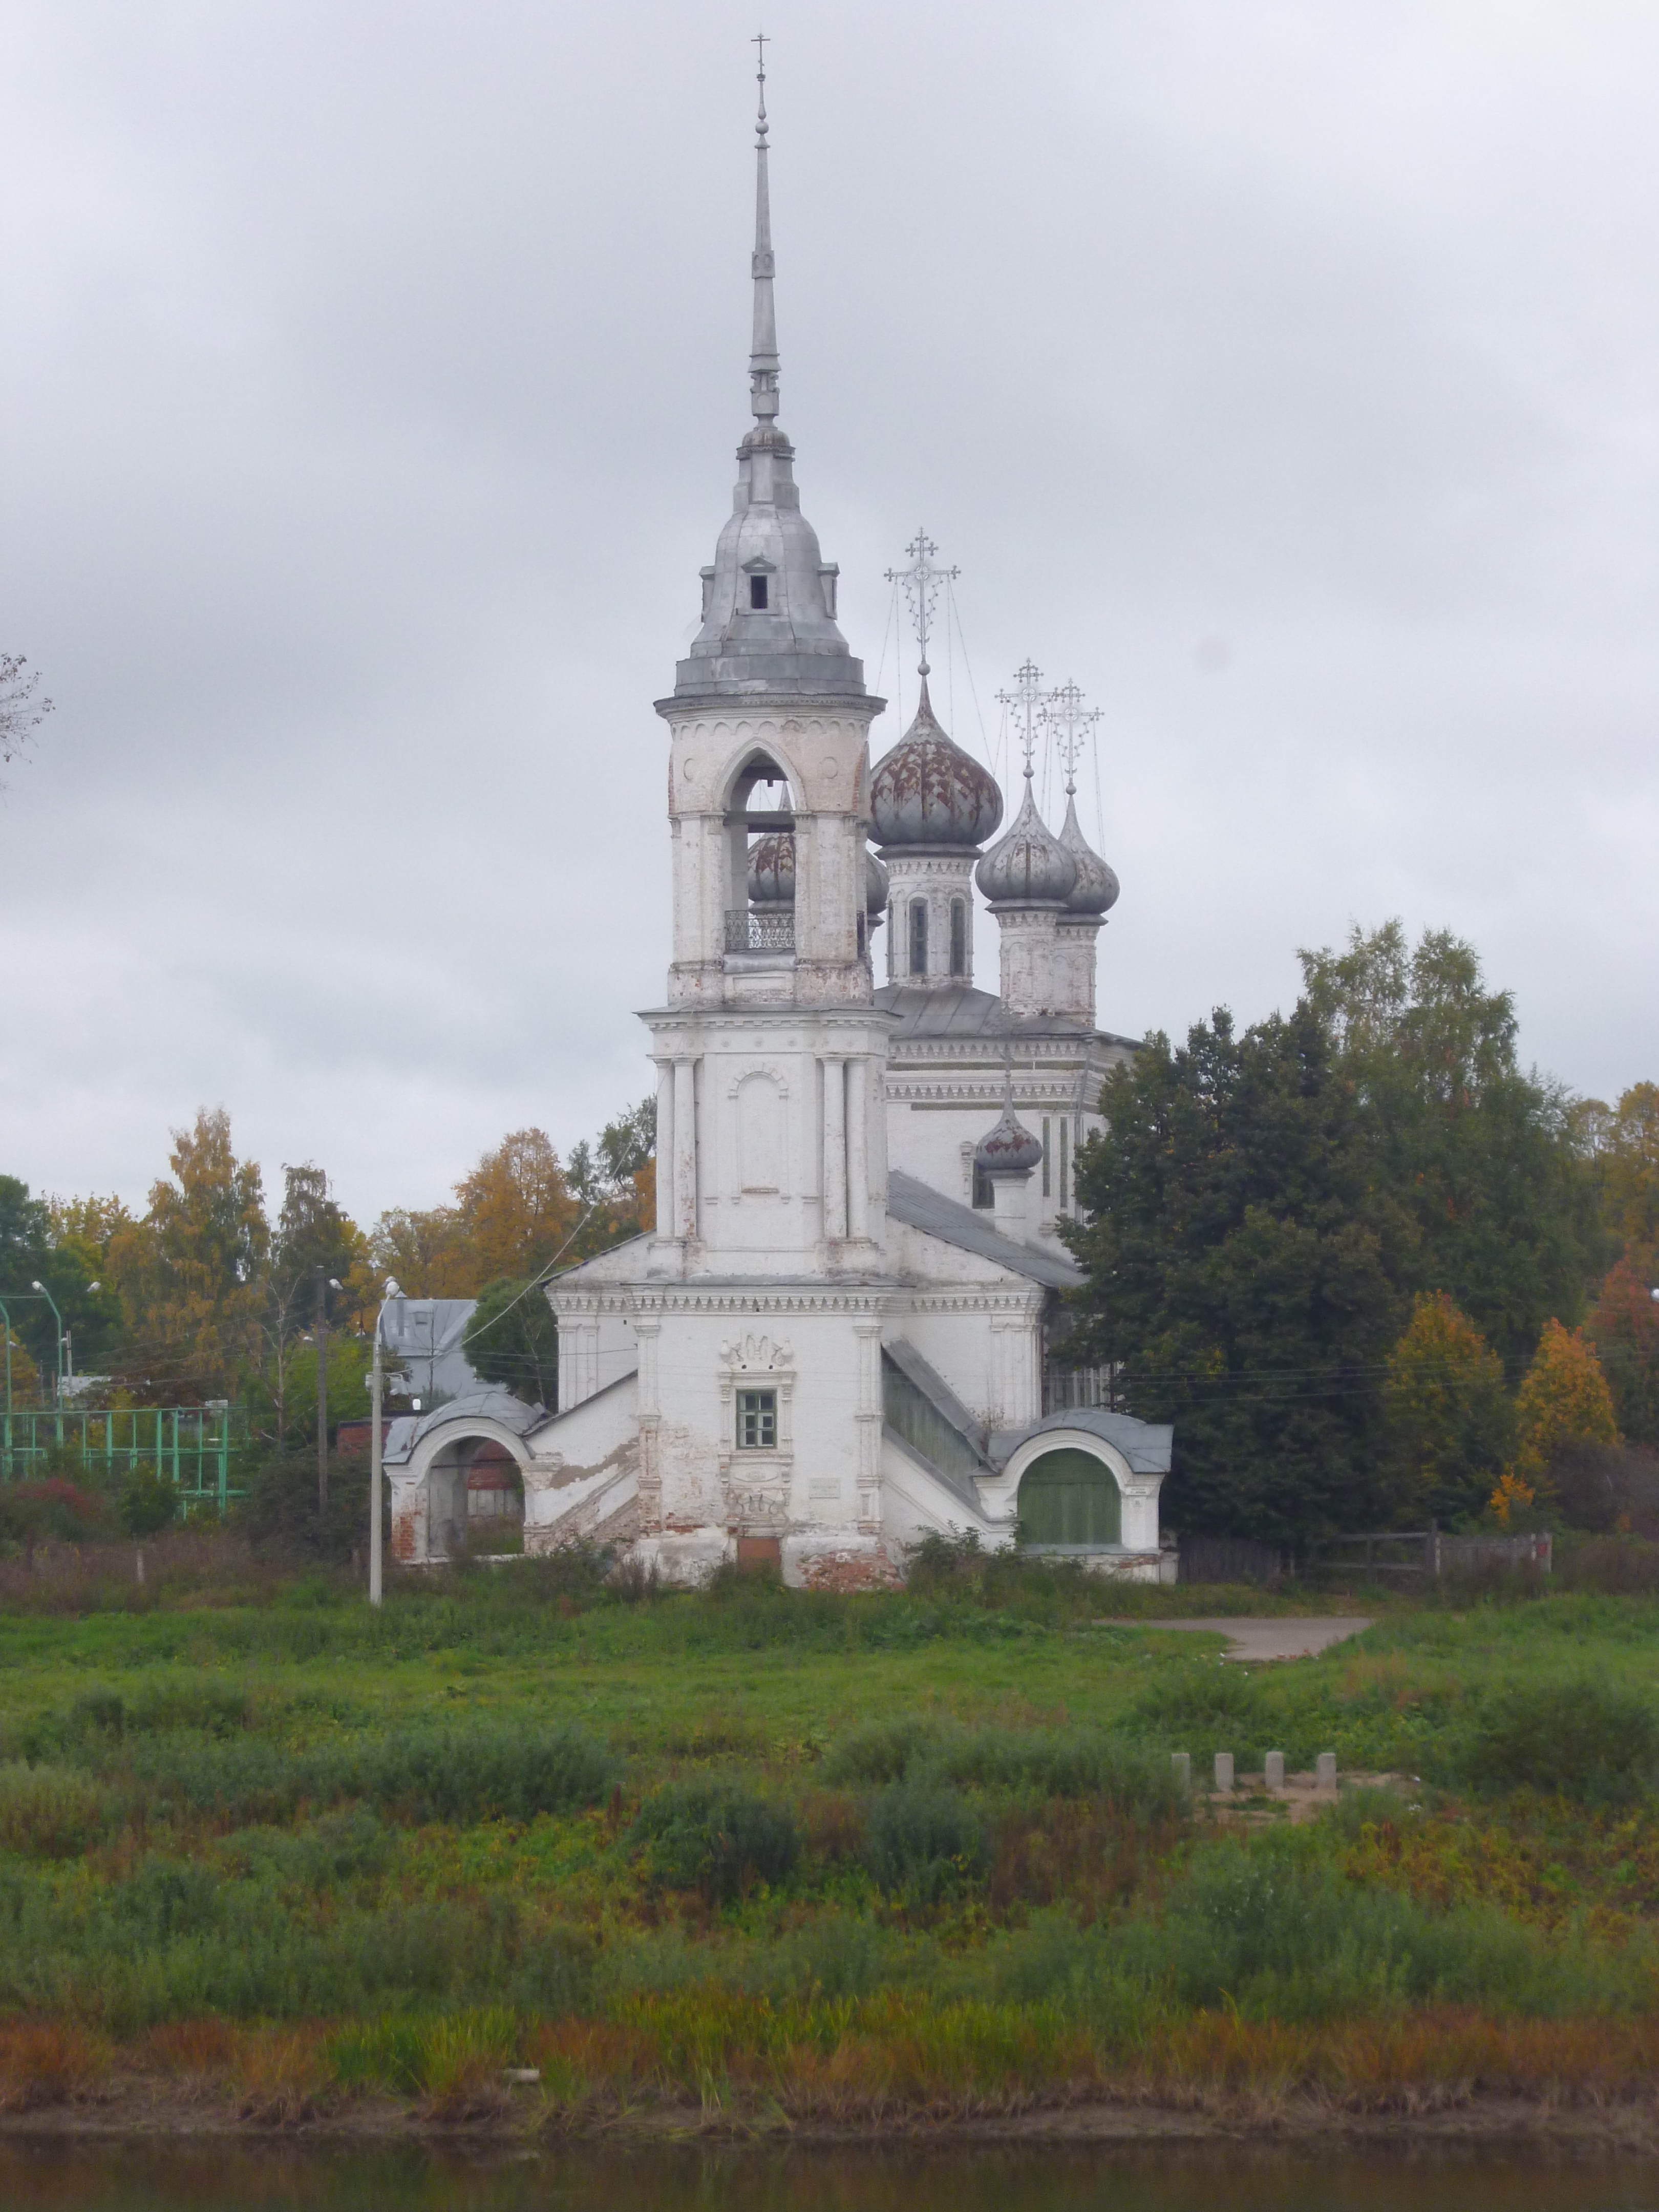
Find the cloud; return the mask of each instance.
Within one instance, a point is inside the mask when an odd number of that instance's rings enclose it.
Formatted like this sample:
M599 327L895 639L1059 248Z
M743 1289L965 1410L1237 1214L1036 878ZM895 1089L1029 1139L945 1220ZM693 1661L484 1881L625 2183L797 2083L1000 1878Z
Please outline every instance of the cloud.
M538 1121L566 1146L649 1086L635 1010L661 996L668 923L660 696L688 633L744 422L750 23L734 6L101 5L18 0L0 52L0 237L10 292L0 347L0 642L43 669L59 708L0 807L0 914L10 1049L0 1071L7 1167L40 1188L144 1189L198 1103L224 1103L257 1158L324 1162L356 1212L434 1201L504 1129ZM1103 705L1101 821L1125 890L1103 942L1103 1024L1177 1029L1220 1000L1249 1019L1293 994L1296 948L1390 914L1467 933L1519 1000L1524 1050L1571 1084L1607 1095L1659 1067L1654 878L1659 170L1647 111L1659 26L1636 4L1060 5L1038 18L904 1L781 12L770 83L784 404L806 507L842 573L845 627L876 674L890 564L921 518L961 569L962 632L940 691L965 742L995 741L994 692L1027 653Z

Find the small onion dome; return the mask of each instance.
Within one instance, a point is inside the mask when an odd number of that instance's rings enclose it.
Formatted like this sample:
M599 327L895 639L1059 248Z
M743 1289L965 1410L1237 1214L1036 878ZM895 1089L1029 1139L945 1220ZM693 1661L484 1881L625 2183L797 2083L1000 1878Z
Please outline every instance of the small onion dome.
M917 713L907 733L875 768L871 785L871 810L875 841L884 847L977 848L995 833L1004 815L1001 793L990 773L954 744L934 718L924 676Z
M1012 830L979 863L975 872L977 885L992 906L1063 905L1069 898L1078 880L1079 868L1076 859L1044 825L1036 809L1028 769L1025 797Z
M1017 1119L1011 1097L1006 1098L1001 1116L992 1130L978 1143L974 1154L975 1167L988 1176L1027 1176L1042 1161L1042 1143Z
M761 837L750 850L748 859L748 896L755 905L779 905L793 903L795 895L794 846L793 831L773 831Z
M1121 887L1116 872L1086 843L1077 820L1074 799L1068 796L1067 811L1059 841L1077 863L1077 879L1066 901L1066 915L1082 916L1103 915L1119 898Z
M865 852L865 895L866 915L872 921L878 921L884 916L889 898L890 881L887 868L866 846Z

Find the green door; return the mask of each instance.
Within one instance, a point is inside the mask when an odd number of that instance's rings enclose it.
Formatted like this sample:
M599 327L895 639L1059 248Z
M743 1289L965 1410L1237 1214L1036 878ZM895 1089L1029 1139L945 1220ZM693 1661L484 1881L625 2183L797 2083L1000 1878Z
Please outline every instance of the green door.
M1121 1543L1121 1496L1110 1468L1091 1454L1077 1449L1056 1449L1038 1458L1021 1478L1017 1511L1023 1542L1036 1546L1106 1547Z

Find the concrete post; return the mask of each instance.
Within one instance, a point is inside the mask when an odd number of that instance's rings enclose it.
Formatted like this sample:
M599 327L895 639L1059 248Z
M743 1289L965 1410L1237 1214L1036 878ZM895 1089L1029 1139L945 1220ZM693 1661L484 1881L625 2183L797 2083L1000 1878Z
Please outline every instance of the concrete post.
M1217 1790L1231 1792L1234 1787L1234 1758L1231 1753L1217 1752L1214 1758L1214 1770L1215 1787Z
M1265 1771L1265 1787L1270 1792L1283 1791L1285 1785L1285 1754L1279 1751L1270 1751L1266 1754Z
M1190 1790L1191 1779L1191 1755L1185 1752L1177 1752L1171 1754L1172 1771L1176 1785L1182 1790Z
M1337 1787L1337 1763L1334 1753L1327 1752L1319 1754L1316 1761L1316 1786L1319 1790L1334 1793Z

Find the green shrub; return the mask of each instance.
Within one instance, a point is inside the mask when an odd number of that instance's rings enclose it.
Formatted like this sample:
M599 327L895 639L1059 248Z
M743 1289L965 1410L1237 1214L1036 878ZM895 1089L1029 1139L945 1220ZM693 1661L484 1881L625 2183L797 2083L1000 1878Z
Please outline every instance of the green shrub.
M940 1741L932 1764L943 1778L986 1788L1068 1798L1098 1797L1141 1819L1171 1817L1187 1809L1187 1797L1176 1784L1167 1757L1088 1728L1023 1730L988 1728L962 1731Z
M836 1739L824 1759L824 1778L831 1784L884 1784L902 1779L912 1765L938 1756L944 1733L939 1723L914 1715L864 1723Z
M180 1498L173 1482L153 1466L142 1466L132 1469L121 1486L117 1506L118 1518L128 1534L137 1540L155 1535L177 1521Z
M0 1765L0 1849L30 1856L56 1858L71 1856L84 1850L103 1826L105 1820L104 1797L95 1783L74 1769L16 1763Z
M629 1831L654 1878L668 1888L698 1889L715 1902L729 1901L759 1881L775 1887L788 1879L797 1860L799 1842L790 1813L732 1784L712 1782L668 1785L644 1802Z
M1502 1693L1482 1710L1456 1760L1457 1778L1486 1792L1527 1789L1561 1795L1588 1806L1626 1806L1651 1790L1659 1780L1659 1714L1640 1696L1591 1681L1534 1686L1522 1685Z
M883 1889L927 1905L959 1890L983 1874L988 1856L984 1830L971 1808L958 1794L926 1781L899 1781L890 1785L875 1799L867 1821L865 1857L870 1873Z

